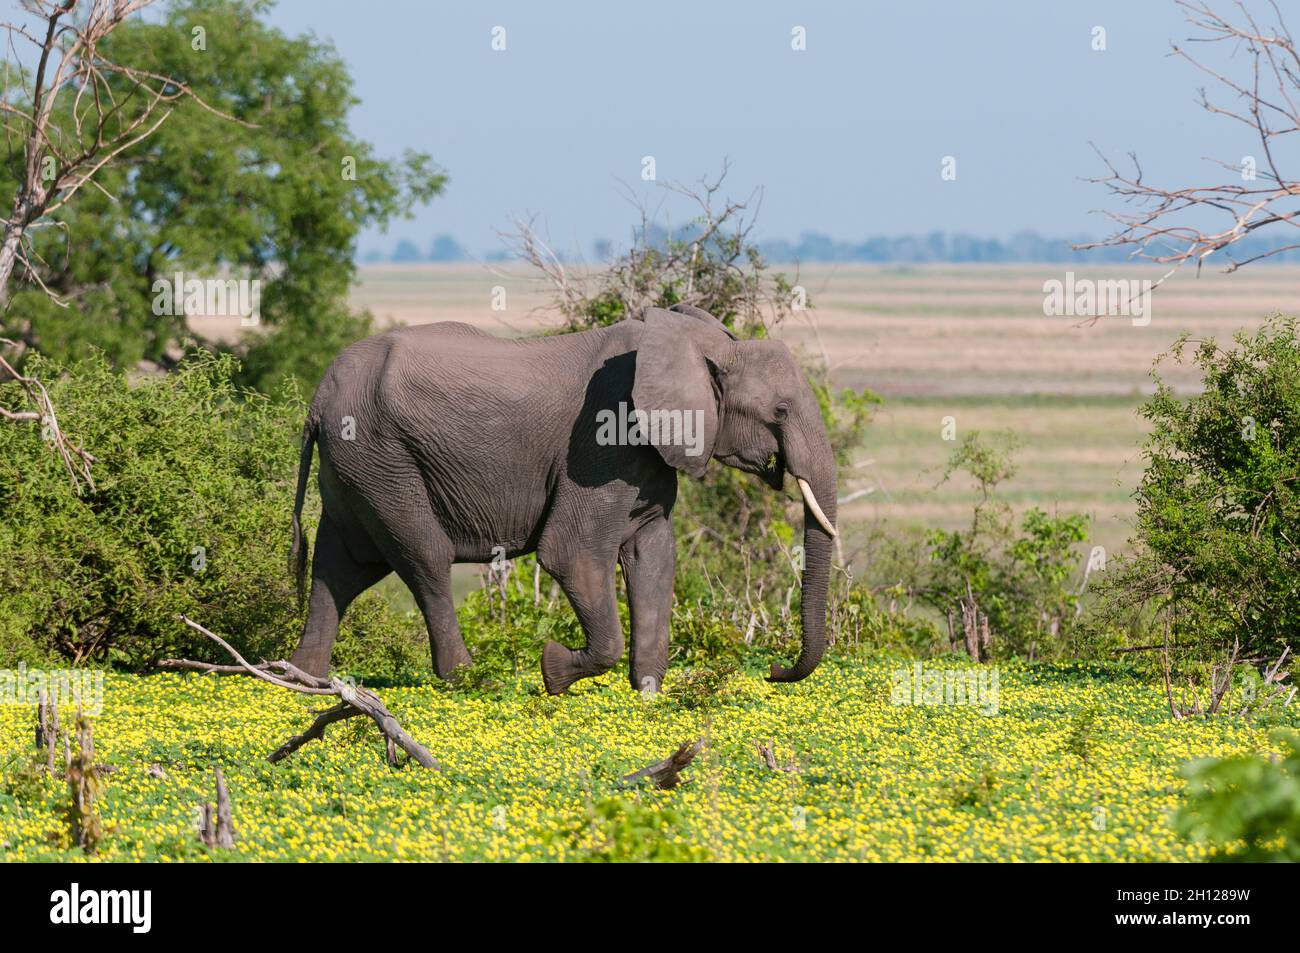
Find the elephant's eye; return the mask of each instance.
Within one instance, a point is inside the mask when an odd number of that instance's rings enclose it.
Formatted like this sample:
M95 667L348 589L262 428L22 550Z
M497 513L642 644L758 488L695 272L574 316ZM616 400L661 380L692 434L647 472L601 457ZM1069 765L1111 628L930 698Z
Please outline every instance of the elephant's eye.
M789 414L789 405L783 402L777 405L774 411L774 419L779 422L786 420Z

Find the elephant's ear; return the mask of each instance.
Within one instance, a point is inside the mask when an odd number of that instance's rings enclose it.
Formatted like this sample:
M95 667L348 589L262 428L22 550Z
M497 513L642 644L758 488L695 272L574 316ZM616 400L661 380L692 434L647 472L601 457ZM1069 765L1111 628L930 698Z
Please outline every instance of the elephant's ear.
M637 352L632 399L641 427L648 430L646 436L669 465L696 477L703 475L713 451L718 432L720 391L718 363L711 351L729 342L694 317L670 313L659 309L647 309L643 319L644 327Z
M687 304L679 303L671 307L669 311L686 315L694 318L705 323L728 336L731 340L738 340L737 336L716 317L703 309Z

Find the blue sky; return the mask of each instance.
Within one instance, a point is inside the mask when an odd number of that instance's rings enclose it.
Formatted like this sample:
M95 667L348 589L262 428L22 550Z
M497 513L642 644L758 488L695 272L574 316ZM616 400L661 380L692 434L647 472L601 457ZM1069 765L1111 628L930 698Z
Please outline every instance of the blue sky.
M362 237L362 251L410 238L425 250L434 234L451 233L477 254L500 247L496 235L516 216L537 215L559 248L584 253L598 237L624 241L636 216L624 187L658 205L665 193L640 179L641 157L654 155L659 179L693 182L731 160L728 193L738 197L764 187L758 237L792 239L807 231L843 239L944 230L1003 238L1026 228L1050 235L1101 234L1106 223L1088 211L1107 204L1102 188L1079 181L1103 170L1088 141L1119 159L1134 149L1150 176L1178 181L1224 176L1201 157L1237 161L1253 147L1245 133L1199 109L1195 93L1205 80L1187 64L1167 56L1170 44L1191 32L1172 0L1066 2L1039 0L806 3L659 0L652 4L561 2L434 3L411 0L281 0L270 19L291 34L310 31L332 42L349 64L361 102L353 116L355 130L390 156L408 147L428 151L451 174L447 192L410 221ZM957 158L957 181L941 181L940 164L947 154ZM663 213L673 223L685 219L685 206L668 200ZM806 28L807 50L791 50L791 29ZM506 27L506 51L490 49L494 26ZM1106 28L1106 51L1092 50L1093 27Z

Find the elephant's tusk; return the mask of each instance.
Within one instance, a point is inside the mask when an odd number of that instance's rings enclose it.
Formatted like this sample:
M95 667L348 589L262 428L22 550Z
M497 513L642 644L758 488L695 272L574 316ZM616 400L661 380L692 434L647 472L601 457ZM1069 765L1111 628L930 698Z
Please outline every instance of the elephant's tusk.
M803 478L797 478L797 482L807 506L820 525L832 538L836 538L838 534L835 528L827 518L820 506L809 484Z

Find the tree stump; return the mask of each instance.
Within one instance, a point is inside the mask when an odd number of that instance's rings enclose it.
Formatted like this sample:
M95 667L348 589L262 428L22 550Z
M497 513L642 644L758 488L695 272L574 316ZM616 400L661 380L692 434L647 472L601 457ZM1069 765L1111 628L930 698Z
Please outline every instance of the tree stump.
M41 689L38 696L37 717L37 725L35 733L36 748L46 753L46 773L52 778L54 771L57 743L60 731L57 707L48 697L45 689Z
M220 765L214 768L215 778L216 800L215 810L211 803L203 803L202 808L202 817L199 835L202 842L210 849L233 850L236 833L233 823L233 814L228 791Z
M95 852L104 833L97 802L103 788L103 783L98 769L94 762L94 746L91 722L79 708L77 715L75 731L76 745L72 746L70 737L65 734L65 745L69 750L66 773L71 799L68 816L71 839L83 852L89 855Z

